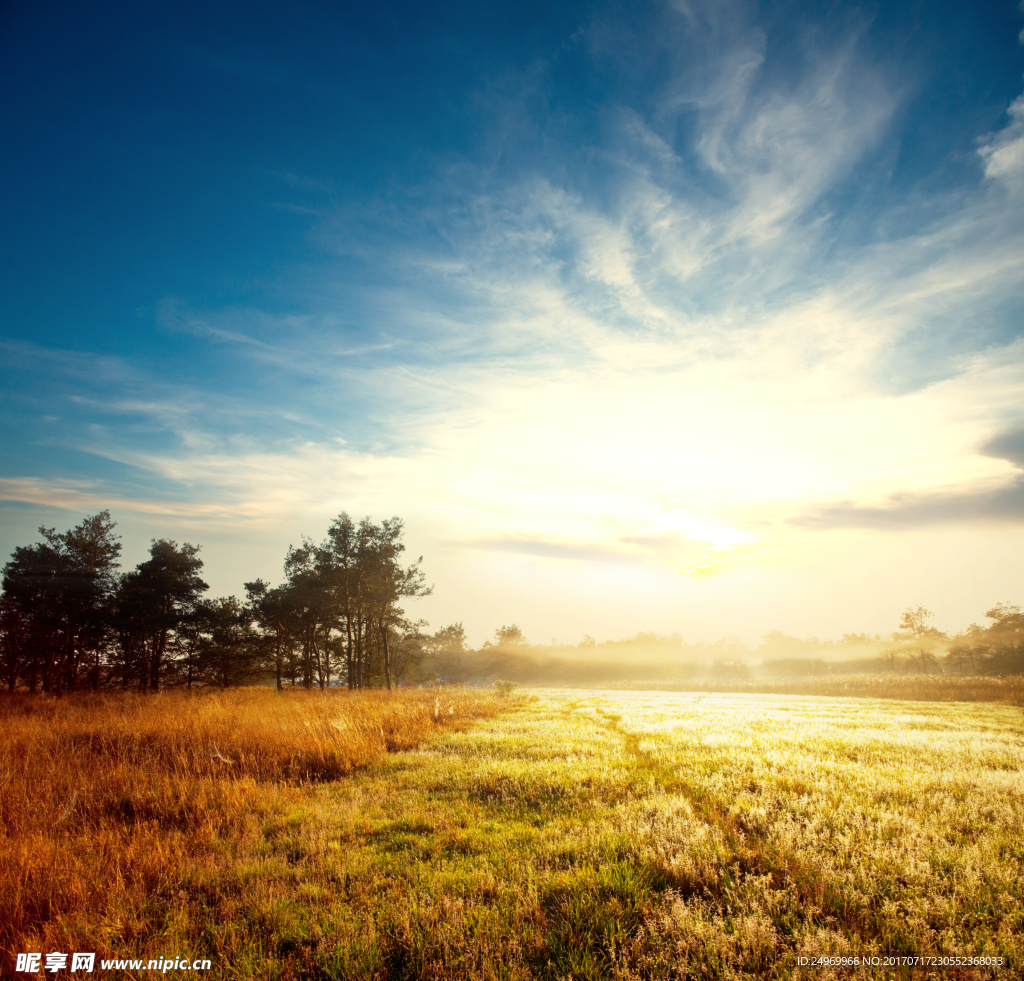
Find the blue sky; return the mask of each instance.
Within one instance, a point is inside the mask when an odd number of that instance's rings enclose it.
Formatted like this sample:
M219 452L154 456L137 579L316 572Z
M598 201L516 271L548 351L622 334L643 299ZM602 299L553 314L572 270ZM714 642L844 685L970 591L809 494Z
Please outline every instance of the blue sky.
M6 4L0 14L0 181L1 546L7 553L43 523L65 527L106 506L121 524L129 563L158 535L203 542L209 581L223 594L257 573L276 579L286 546L304 533L318 538L336 512L406 517L410 549L422 553L436 593L416 609L435 626L461 619L477 642L513 619L535 640L675 629L690 637L892 629L903 607L923 601L955 630L997 600L1024 601L1019 559L1024 513L1024 323L1024 13L1014 4L681 3L448 5Z

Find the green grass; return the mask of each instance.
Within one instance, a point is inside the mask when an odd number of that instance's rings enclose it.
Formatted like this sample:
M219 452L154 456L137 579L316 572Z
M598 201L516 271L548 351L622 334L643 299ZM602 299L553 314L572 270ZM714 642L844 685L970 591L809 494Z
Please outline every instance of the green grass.
M996 704L946 704L782 696L596 692L548 692L463 732L446 732L417 750L395 753L350 778L305 784L232 831L209 834L175 881L153 883L151 901L161 907L163 953L211 957L218 978L485 979L843 978L848 974L798 968L797 957L815 954L990 954L1004 958L1004 978L1024 975L1024 779L1024 734L1020 709ZM126 921L112 937L122 952L154 946ZM935 977L989 977L990 971L944 971Z

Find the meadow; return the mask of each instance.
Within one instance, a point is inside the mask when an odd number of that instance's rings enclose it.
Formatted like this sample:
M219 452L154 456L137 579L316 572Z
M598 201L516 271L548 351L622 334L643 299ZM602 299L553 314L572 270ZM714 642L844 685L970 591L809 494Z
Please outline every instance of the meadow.
M907 976L905 970L802 967L801 958L929 955L1002 957L1003 968L918 969L913 977L1018 977L1024 974L1024 716L1016 705L764 694L543 690L518 695L443 689L354 694L252 691L2 699L0 763L0 939L8 967L17 951L95 951L118 957L210 957L216 978L487 979L637 979Z

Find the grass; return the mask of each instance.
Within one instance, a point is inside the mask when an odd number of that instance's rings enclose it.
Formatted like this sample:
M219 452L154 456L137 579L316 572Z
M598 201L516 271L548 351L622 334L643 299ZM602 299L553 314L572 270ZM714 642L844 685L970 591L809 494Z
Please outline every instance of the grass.
M302 826L312 783L346 778L389 753L414 748L441 731L454 729L506 707L507 699L483 693L411 691L392 696L379 692L291 692L280 695L266 688L223 692L83 695L55 699L21 695L0 697L0 945L6 951L94 951L102 956L159 956L180 940L203 949L222 948L212 921L233 903L233 891L257 879L279 840L287 863L295 865L310 846L291 837L291 829Z
M401 692L392 697L279 698L268 692L165 699L162 722L143 699L3 700L1 927L5 951L95 950L123 956L210 957L219 978L617 979L846 977L834 971L800 968L798 958L815 954L985 954L1003 957L1005 978L1024 974L1023 736L1021 711L1011 705L731 694L541 691L529 701L444 691L435 722L433 692ZM991 971L936 971L935 977L989 977Z
M930 701L995 701L1024 706L1024 675L999 676L973 675L903 671L899 673L880 672L870 673L839 673L824 675L809 674L784 677L727 677L690 678L672 683L638 683L628 679L602 687L631 690L640 688L673 691L854 697Z

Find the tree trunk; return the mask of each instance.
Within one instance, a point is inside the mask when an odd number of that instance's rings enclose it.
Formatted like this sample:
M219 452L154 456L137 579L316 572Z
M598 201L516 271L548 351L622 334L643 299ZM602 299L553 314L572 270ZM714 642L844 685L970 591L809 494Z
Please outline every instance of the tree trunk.
M47 645L47 653L43 677L43 683L42 687L44 693L51 693L53 688L54 680L53 676L54 668L55 655L52 637Z
M316 671L316 679L318 687L322 690L326 687L325 680L329 680L324 662L327 655L325 637L325 648L323 653L316 641L316 630L315 626L311 632L311 645Z
M38 683L38 658L35 652L36 648L33 643L30 663L29 686L30 693L35 694ZM30 635L30 644L35 639Z
M79 665L80 652L76 647L74 633L69 630L69 640L67 658L67 671L64 686L68 691L72 691L76 690Z
M276 644L275 662L276 680L276 686L278 691L282 690L282 639L283 627L279 622L276 626L277 639Z
M390 649L389 649L387 625L386 619L382 618L379 622L379 628L382 644L386 687L389 692L392 690L391 680Z
M364 626L362 617L358 616L356 622L356 687L361 690L363 687L363 680L362 676L364 656L363 645Z
M313 681L311 659L312 659L311 648L310 631L306 627L303 643L303 687L307 690L311 690Z
M346 660L347 686L350 691L354 688L353 664L353 636L351 622L351 613L349 609L346 609Z
M161 629L154 638L153 651L149 681L149 687L151 691L155 692L159 690L159 683L163 657L166 645L167 635L168 631L165 629Z

